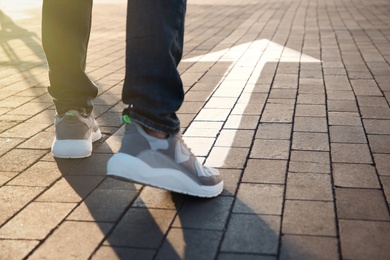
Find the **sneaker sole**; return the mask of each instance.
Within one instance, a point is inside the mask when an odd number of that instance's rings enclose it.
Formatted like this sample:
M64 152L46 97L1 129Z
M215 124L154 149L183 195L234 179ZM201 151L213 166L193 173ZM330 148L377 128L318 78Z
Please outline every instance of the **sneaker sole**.
M100 139L101 135L100 128L99 130L91 134L90 140L58 140L55 138L52 145L52 153L53 157L60 158L84 158L89 157L92 153L92 143Z
M213 186L201 186L185 174L175 169L161 168L153 168L138 158L122 153L117 153L108 161L107 168L107 175L112 176L142 184L159 188L183 194L199 197L210 198L218 196L223 190L223 181Z

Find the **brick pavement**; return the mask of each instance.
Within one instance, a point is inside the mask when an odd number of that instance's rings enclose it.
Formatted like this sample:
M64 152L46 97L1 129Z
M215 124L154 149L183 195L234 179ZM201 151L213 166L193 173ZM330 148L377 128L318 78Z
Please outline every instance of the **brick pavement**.
M40 46L40 3L24 0L25 5L12 6L13 0L3 0L2 4L0 44L0 259L87 259L385 259L390 258L390 83L390 3L385 0L323 0L265 0L222 1L189 0L183 61L179 66L186 92L186 99L179 113L186 140L201 160L220 169L226 183L224 192L218 198L207 200L188 197L105 177L105 163L119 147L122 129L118 118L124 106L119 102L124 73L125 2L96 0L88 64L89 75L96 81L100 90L94 113L102 129L104 138L95 145L93 156L82 160L54 160L49 151L53 136L53 106L45 88L48 82L44 55Z

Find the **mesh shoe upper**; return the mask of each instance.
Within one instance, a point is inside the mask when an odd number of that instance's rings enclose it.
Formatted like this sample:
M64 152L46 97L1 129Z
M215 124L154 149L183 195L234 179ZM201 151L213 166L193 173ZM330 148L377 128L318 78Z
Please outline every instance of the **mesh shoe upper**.
M83 117L78 111L72 110L66 113L61 117L56 117L55 121L56 137L57 140L88 140L90 137L92 132L96 132L98 130L98 126L95 120L90 116Z
M208 186L212 186L222 182L222 178L217 170L200 164L196 158L185 144L182 138L181 134L171 135L166 139L160 139L150 136L143 130L141 126L136 123L132 123L130 124L126 124L126 130L119 153L124 153L138 158L142 160L150 166L156 168L169 168L178 170L187 175L196 182L201 185Z
M70 110L62 116L56 116L55 121L55 138L53 142L51 150L54 157L63 158L82 158L90 156L92 152L92 142L99 140L101 137L101 133L95 120L90 115L86 116L82 116L77 110Z

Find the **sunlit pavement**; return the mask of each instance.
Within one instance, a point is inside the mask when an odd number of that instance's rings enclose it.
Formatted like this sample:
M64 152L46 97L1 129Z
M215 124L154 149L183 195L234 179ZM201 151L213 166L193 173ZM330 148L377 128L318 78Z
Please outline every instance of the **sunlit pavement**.
M87 70L100 88L94 111L104 137L94 145L94 153L90 158L73 160L54 160L50 152L55 111L50 97L46 92L48 81L45 57L41 47L40 16L41 0L0 0L0 259L219 259L388 259L390 255L390 82L390 3L385 0L360 1L272 0L215 1L189 0L187 10L185 52L179 68L186 92L185 102L178 112L186 141L201 161L220 170L225 182L225 191L215 199L197 199L106 177L106 162L118 150L123 132L119 118L124 107L120 100L124 75L126 2L122 0L95 0Z

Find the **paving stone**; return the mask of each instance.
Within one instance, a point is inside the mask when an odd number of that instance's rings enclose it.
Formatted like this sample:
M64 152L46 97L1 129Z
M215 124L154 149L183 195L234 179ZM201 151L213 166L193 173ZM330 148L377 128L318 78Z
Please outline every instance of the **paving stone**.
M364 130L362 127L356 126L331 126L329 127L330 135L330 139L331 143L367 143L367 141Z
M25 141L25 139L19 138L0 138L0 156L3 155L24 141Z
M288 140L268 140L256 139L254 142L250 156L250 158L271 159L288 159L289 152L290 148L290 141Z
M387 259L390 253L390 241L387 236L390 232L390 222L380 222L356 220L340 220L339 222L341 249L343 259Z
M65 175L84 176L98 176L96 175L102 176L106 176L107 172L106 170L108 161L112 156L112 154L95 154L93 153L90 157L82 159L79 164L75 167L73 171L65 173L67 174Z
M326 115L326 110L325 105L311 105L301 104L297 104L295 114L295 116L305 117L303 116L314 117L325 117Z
M235 98L225 98L217 97L213 97L208 100L208 101L204 106L204 108L211 108L209 109L218 108L232 108L237 101L237 99ZM198 102L202 104L200 107L200 109L203 105L203 102ZM191 102L186 102L189 103ZM197 112L196 110L195 112Z
M310 200L333 201L333 196L330 175L326 174L306 173L289 173L287 178L286 195L286 199Z
M295 104L289 103L284 103L286 104L280 103L267 103L265 109L268 110L293 110Z
M339 219L348 219L371 220L380 220L389 221L390 219L389 213L386 204L385 198L380 190L362 189L352 189L340 188L336 190L336 200L338 215Z
M222 130L219 135L215 144L215 146L240 147L250 147L251 145L254 134L254 130Z
M210 92L208 91L193 91L195 92L190 92L186 93L185 98L186 101L206 101L210 94Z
M43 188L37 187L10 186L9 186L0 187L0 202L1 207L0 216L0 225L4 224L7 220L29 203L32 200L41 192L43 191Z
M332 143L331 146L331 150L332 160L333 162L346 163L363 163L368 164L372 163L371 155L369 150L366 144L348 144L336 143Z
M320 105L324 105L325 103L325 97L324 95L316 94L299 94L298 96L297 103L300 104L307 104Z
M121 259L126 260L137 259L152 260L154 255L155 255L155 250L145 249L139 249L129 248L117 247L101 246L97 251L92 257L91 259L95 260L99 260L99 259L103 260L108 259L117 260Z
M30 138L25 142L18 146L18 148L25 149L45 149L49 150L51 148L54 138L54 132L49 131L46 131L39 133L31 138Z
M230 109L202 109L198 115L196 116L196 120L201 121L225 121L227 118L230 112Z
M29 102L7 113L10 115L26 115L31 116L37 114L42 111L54 105L51 103L40 103L40 105L38 106L34 103L33 102Z
M22 259L26 257L29 253L31 251L38 245L39 241L29 240L0 240L0 244L1 258L4 259Z
M192 137L190 137L184 136L186 137L183 138L185 142L191 149L192 153L196 156L207 156L211 150L215 142L215 138Z
M294 131L297 132L322 132L326 133L328 131L326 118L314 117L295 117L294 124Z
M301 94L305 93L306 94L324 94L325 92L324 87L319 85L303 85L301 81L300 79L300 81L299 92L297 93Z
M358 96L381 96L382 94L379 88L375 82L374 80L365 80L359 79L361 80L351 80L351 83L355 93Z
M214 147L211 152L207 159L205 164L212 167L228 168L239 169L243 169L245 163L249 152L249 148L240 148L232 147L234 148L226 147Z
M43 150L20 149L13 149L0 158L0 171L11 171L20 172L24 170L30 166L41 157L42 157L48 152Z
M228 169L219 169L220 173L222 176L224 183L224 188L221 194L221 196L234 196L236 193L240 180L241 180L242 170Z
M102 183L98 186L98 189L118 190L136 190L138 191L143 186L139 184L133 184L135 183L125 181L110 177L107 178L105 178Z
M16 172L0 172L0 186L1 186L15 177L18 173Z
M253 159L249 159L242 178L242 182L259 183L265 183L284 184L286 176L287 162L286 160L273 160Z
M336 236L335 216L333 202L309 201L302 201L286 200L285 203L283 220L282 227L282 233L286 234L309 235Z
M0 122L17 122L18 124L22 122L27 120L27 119L31 117L28 115L14 115L4 114L0 116Z
M322 151L329 151L328 136L327 134L323 133L298 132L294 132L293 135L293 140L292 149L299 150L303 150Z
M332 165L334 181L335 186L343 187L356 188L380 188L377 175L376 174L375 169L372 165L366 164L343 164L335 163Z
M373 154L377 170L379 175L386 175L390 176L390 154Z
M338 247L338 243L337 238L333 237L308 236L288 235L283 235L281 243L281 248L280 259L338 259L339 257Z
M83 222L76 222L66 221L56 229L42 245L31 255L30 259L54 258L65 259L73 258L78 259L87 259L92 254L95 249L97 244L101 242L110 229L111 224L105 223Z
M135 198L138 193L134 190L118 190L96 189L75 209L67 219L67 220L84 221L111 222L115 222Z
M36 186L49 186L61 177L62 175L55 162L36 162L33 166L29 168L11 181L8 185Z
M191 129L193 129L197 131L213 130L217 130L219 131L223 126L223 122L202 121L193 121L190 126L191 126ZM188 131L184 134L187 136L188 134L189 128Z
M37 201L44 202L80 202L90 193L96 188L103 179L103 177L99 176L68 176L63 178L57 182L49 189L38 198Z
M204 104L204 102L194 101L184 101L183 104L178 111L178 113L197 113L200 111ZM213 107L208 107L211 108L216 108L215 106ZM108 125L110 125L109 123Z
M32 97L16 96L13 96L9 97L0 101L0 107L4 107L7 108L7 107L11 108L15 108L20 106L28 102L34 98Z
M295 106L296 101L295 98L287 99L272 98L268 98L267 103L268 104L281 104L285 105L286 104Z
M270 255L252 254L234 253L220 253L217 259L220 260L276 260L277 258L278 257Z
M4 121L0 121L0 133L1 133L17 125L17 122L10 122ZM1 107L0 109L0 116L1 114Z
M225 98L233 97L237 97L241 94L244 83L242 83L240 82L236 88L229 86L228 87L220 85L217 90L213 93L213 97L227 97ZM227 83L225 80L222 84ZM237 81L238 84L239 81Z
M173 219L175 214L175 210L148 209L141 208L131 208L126 213L110 235L105 241L104 245L141 248L150 249L157 249L161 243L168 228Z
M9 138L13 137L16 138L29 138L46 129L51 125L49 124L37 123L35 124L27 122L24 122L19 124L14 127L7 130L0 134L0 137Z
M239 188L233 210L234 213L260 214L264 214L281 215L282 211L283 198L284 192L284 185L266 184L260 184L242 183Z
M291 137L291 132L292 126L291 124L279 123L263 123L259 124L258 129L256 134L256 138L261 139L270 139L285 140L289 140Z
M289 171L292 172L311 173L323 173L328 174L331 172L330 169L330 164L311 162L291 161L290 161L289 166Z
M230 115L224 126L225 129L256 129L259 120L259 116L249 115Z
M270 94L269 98L274 99L295 99L297 92L297 90L295 89L281 89L273 88L270 93Z
M99 126L114 126L119 127L123 124L120 120L121 113L113 113L107 112L109 113L105 113L97 118L96 119Z
M372 152L375 153L390 153L390 135L368 135L368 138Z
M370 96L358 96L357 99L360 107L388 107L388 104L385 98L381 96L382 97Z
M277 122L284 123L291 123L292 121L293 114L294 110L289 110L285 109L283 110L265 110L261 118L261 122L264 123L279 123Z
M313 151L302 151L296 150L298 151L292 151L290 160L292 161L303 162L310 162L322 164L329 164L330 160L329 152Z
M327 99L332 100L355 100L354 92L350 91L338 91L331 90L327 91Z
M328 113L329 119L329 125L343 125L360 126L362 125L361 120L359 113L347 112L330 112Z
M164 190L151 187L144 187L142 191L132 205L134 207L156 208L157 209L171 209L180 208L182 203L184 199L181 195L169 192Z
M250 214L232 214L230 220L225 236L222 242L221 251L224 252L228 252L262 254L276 254L278 246L280 223L280 216L265 216Z
M389 205L390 207L390 177L388 176L380 176L380 178L383 188L384 193L387 200L387 202Z
M363 122L367 134L385 134L390 135L390 120L378 120L364 119Z
M47 109L34 116L30 118L26 121L27 123L38 124L46 124L51 125L54 123L54 119L56 112L54 109Z
M216 198L207 200L198 198L188 198L185 202L183 206L178 213L172 225L174 227L188 229L198 229L219 230L223 230L228 220L229 212L233 202L233 198L220 196Z
M172 228L168 233L166 239L163 243L161 248L158 252L155 259L192 259L196 260L201 259L215 259L218 249L219 242L222 236L222 232L218 231L200 230L184 229Z
M17 215L0 228L0 238L27 239L43 239L50 233L53 228L55 228L76 205L75 203L42 203L32 202Z
M356 101L337 100L329 100L327 101L328 105L328 111L331 112L358 112Z
M362 115L362 118L367 119L390 119L390 108L376 107L360 107L360 111Z

